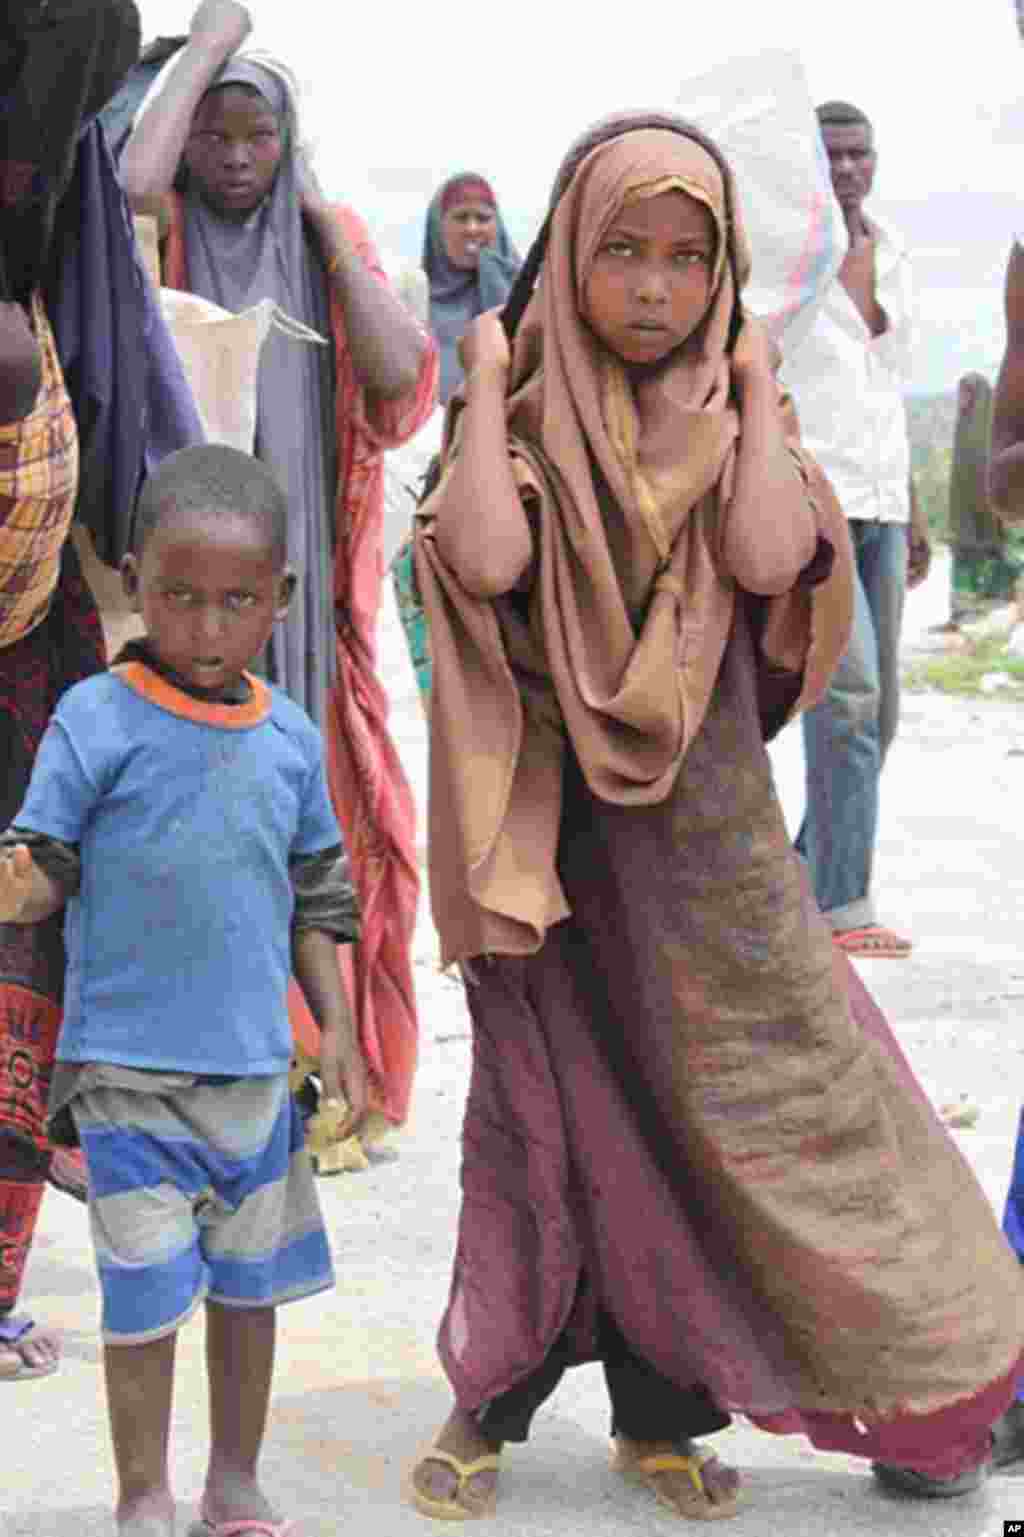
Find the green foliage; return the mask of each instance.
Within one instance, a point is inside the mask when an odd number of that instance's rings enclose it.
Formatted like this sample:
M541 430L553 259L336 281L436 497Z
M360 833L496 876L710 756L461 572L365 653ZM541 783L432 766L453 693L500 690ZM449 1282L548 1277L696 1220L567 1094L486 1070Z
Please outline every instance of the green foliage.
M971 697L982 694L981 681L987 674L1006 673L1012 681L998 690L997 698L1005 701L1024 700L1024 658L1008 654L1005 649L1009 634L999 634L974 642L970 651L957 651L913 659L903 671L903 685L909 691L937 691L941 693Z
M957 405L956 393L942 395L910 397L907 402L908 430L911 449L911 467L919 499L926 513L929 527L934 538L944 541L948 535L948 500L953 438Z

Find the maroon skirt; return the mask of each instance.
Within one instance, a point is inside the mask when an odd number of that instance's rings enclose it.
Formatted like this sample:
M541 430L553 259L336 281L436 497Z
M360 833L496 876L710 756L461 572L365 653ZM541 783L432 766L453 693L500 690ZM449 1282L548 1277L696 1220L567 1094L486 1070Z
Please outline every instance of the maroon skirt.
M1024 1342L1021 1273L968 1166L925 1098L887 1024L828 933L787 836L760 730L750 638L737 626L727 651L712 706L666 803L631 809L598 802L569 759L558 864L573 916L551 930L535 956L477 958L466 971L475 1052L464 1130L463 1199L450 1301L440 1329L440 1354L461 1408L474 1412L530 1375L568 1331L581 1361L595 1356L597 1310L611 1314L631 1349L679 1387L703 1384L720 1407L772 1431L803 1432L813 1443L949 1478L985 1458L989 1426L1009 1404Z

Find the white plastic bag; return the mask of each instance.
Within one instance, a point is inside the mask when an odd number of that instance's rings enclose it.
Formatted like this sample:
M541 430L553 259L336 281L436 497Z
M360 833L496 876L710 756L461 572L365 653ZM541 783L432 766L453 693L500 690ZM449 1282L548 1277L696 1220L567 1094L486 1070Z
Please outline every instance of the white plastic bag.
M158 286L160 304L183 365L208 442L220 443L251 454L255 444L258 372L262 347L271 329L280 329L298 345L328 345L322 336L281 311L269 298L236 315L199 296ZM77 524L72 533L86 579L96 598L110 656L115 656L126 642L142 633L143 627L132 601L125 596L119 574L99 561L87 531ZM149 216L137 216L134 223L144 265L157 286L159 275L156 221Z
M280 311L270 298L239 313L232 313L201 297L162 287L160 291L161 307L180 355L209 442L221 443L252 454L255 439L257 406L257 378L262 347L272 327L279 329L299 344L327 345L325 338Z
M734 169L740 205L753 252L752 276L743 296L747 307L767 323L775 339L789 351L810 329L817 303L838 270L847 249L847 236L842 214L831 187L828 164L801 58L795 51L778 49L727 61L682 85L676 108L717 143Z
M159 246L156 220L152 216L136 215L133 222L142 261L158 292L163 313L176 345L209 442L221 443L251 454L255 441L258 373L261 350L272 327L281 331L298 344L329 345L323 336L281 311L270 298L236 314L196 295L160 286Z

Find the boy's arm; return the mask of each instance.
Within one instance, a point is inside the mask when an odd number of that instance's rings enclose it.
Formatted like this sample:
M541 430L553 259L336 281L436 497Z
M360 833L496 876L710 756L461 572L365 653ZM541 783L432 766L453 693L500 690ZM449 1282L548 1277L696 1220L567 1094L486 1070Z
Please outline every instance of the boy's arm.
M355 1025L342 984L337 957L337 940L333 935L316 928L293 929L292 942L293 971L321 1032L320 1075L325 1101L344 1099L349 1107L349 1116L342 1136L349 1136L358 1131L368 1109L367 1076Z
M17 844L0 852L0 922L26 925L42 922L64 906L66 896L64 887L45 873L33 859L29 849L23 844Z
M1009 524L1024 523L1024 246L1018 241L1013 246L1007 268L1005 294L1006 346L996 386L993 413L989 481L990 496L994 510Z
M83 832L120 753L103 724L105 718L94 688L104 680L96 679L74 685L60 700L39 744L24 802L9 827L0 832L0 922L27 924L41 922L58 910L78 891L81 879L81 845Z

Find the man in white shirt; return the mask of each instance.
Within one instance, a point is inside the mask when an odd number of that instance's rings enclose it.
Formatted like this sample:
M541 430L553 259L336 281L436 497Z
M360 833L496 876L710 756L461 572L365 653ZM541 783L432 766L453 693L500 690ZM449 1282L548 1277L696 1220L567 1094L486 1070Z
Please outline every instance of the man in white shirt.
M796 844L807 860L816 898L840 945L851 954L905 957L911 942L878 922L870 888L878 815L880 772L898 723L899 640L905 591L926 576L931 552L913 489L904 399L913 329L908 260L895 234L862 210L874 178L876 160L871 123L857 107L832 101L817 110L834 189L847 226L850 247L807 336L784 359L780 378L795 400L804 442L828 475L848 519L856 558L855 615L850 645L821 704L804 716L807 810Z

